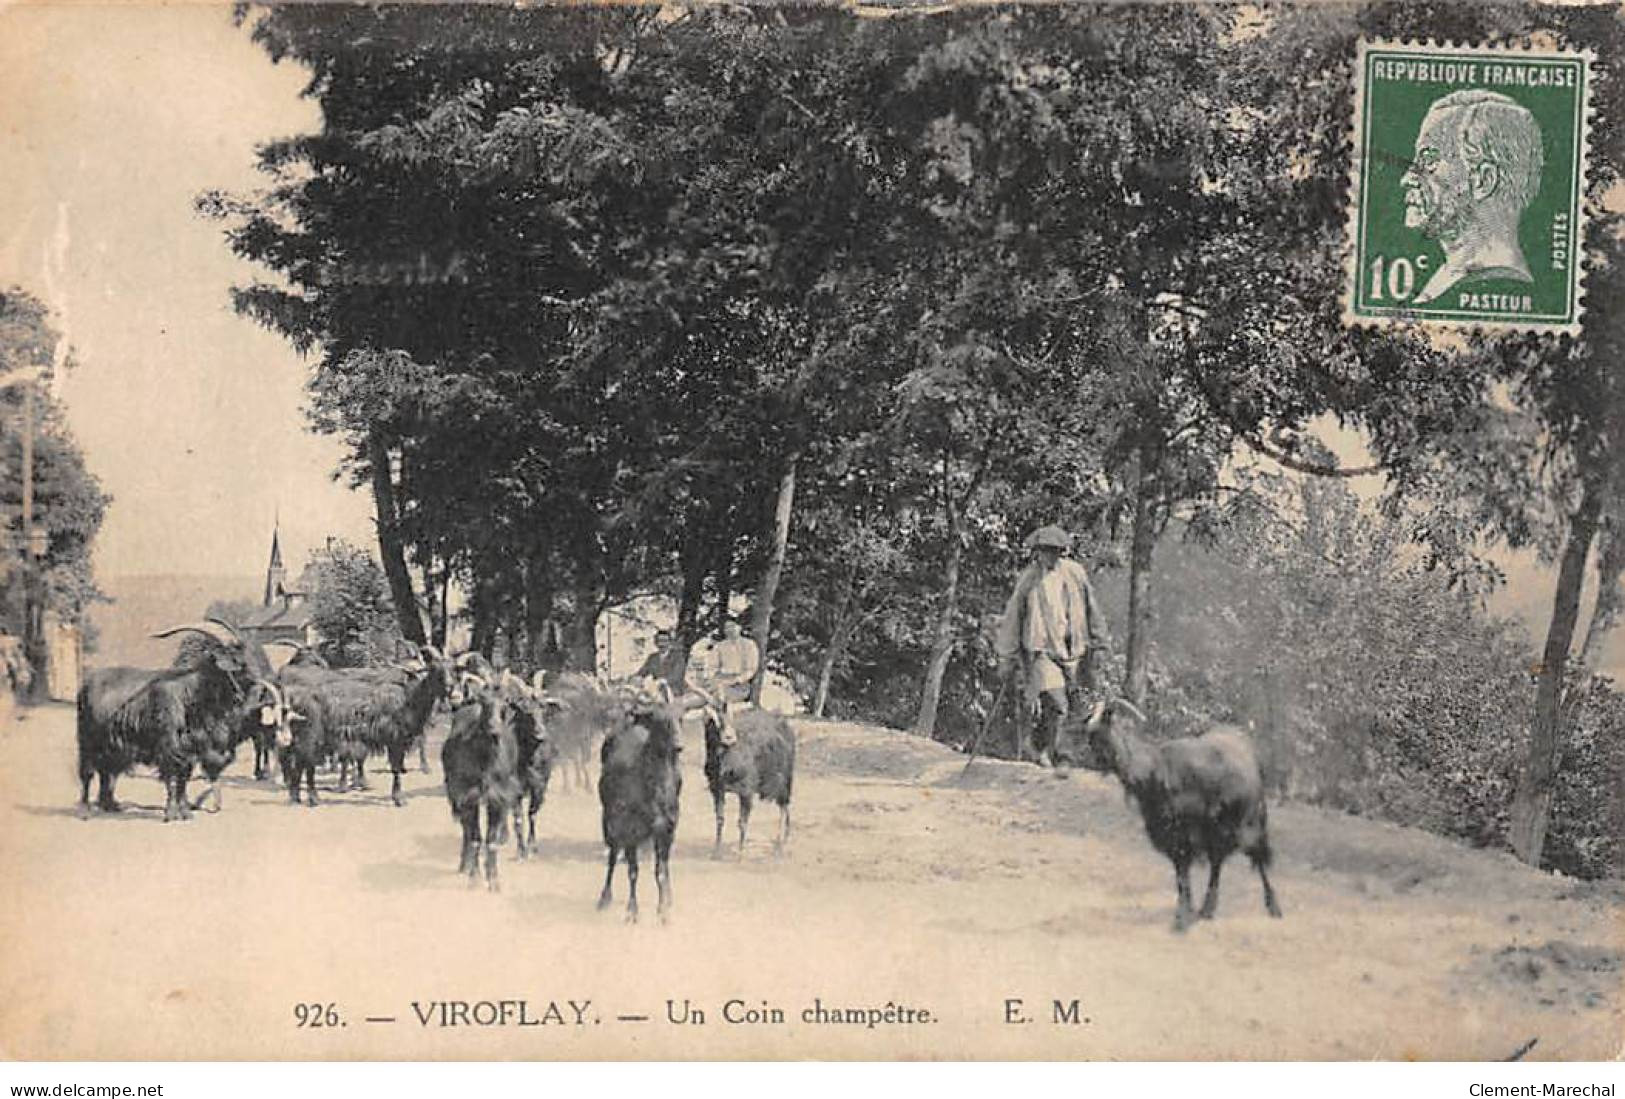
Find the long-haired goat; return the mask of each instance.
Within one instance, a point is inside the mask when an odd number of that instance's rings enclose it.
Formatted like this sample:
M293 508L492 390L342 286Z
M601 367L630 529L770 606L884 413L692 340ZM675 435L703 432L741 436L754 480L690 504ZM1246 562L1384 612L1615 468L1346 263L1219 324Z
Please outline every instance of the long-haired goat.
M446 793L454 817L460 822L463 836L460 871L468 875L471 886L476 881L483 841L486 885L493 891L499 890L498 851L506 839L509 816L522 797L519 769L520 753L504 688L469 675L475 683L466 703L452 712L451 729L441 751ZM481 810L486 818L482 841Z
M559 709L559 703L541 691L542 673L538 672L529 685L505 670L498 682L506 700L519 754L520 797L515 806L514 826L519 858L523 860L536 853L535 820L543 804L558 754L550 729L550 721Z
M573 784L584 790L590 788L590 762L594 746L621 720L625 701L598 679L578 672L564 672L555 674L538 674L541 678L533 681L534 686L541 687L545 681L546 695L554 701L554 715L548 726L560 766L561 785Z
M721 854L726 795L732 791L739 800L739 853L742 857L754 798L758 797L775 802L780 807L780 829L774 850L782 850L790 831L790 803L794 776L796 743L794 731L782 716L758 709L746 709L735 706L724 721L707 717L705 725L705 774L714 805L716 827L713 854Z
M160 631L152 636L163 639L180 634L199 635L207 640L185 665L158 670L112 667L87 672L77 696L78 771L81 787L78 815L88 817L91 777L99 777L98 807L110 813L121 809L113 794L117 778L139 764L155 766L166 789L165 821L190 818L193 807L185 793L194 768L201 763L212 781L228 763L241 734L243 702L251 685L269 683L269 670L256 646L243 640L228 624L213 619Z
M1100 766L1115 773L1136 803L1152 846L1169 858L1175 867L1178 897L1174 929L1183 931L1193 920L1189 868L1194 859L1205 856L1211 872L1203 905L1194 918L1211 918L1216 912L1221 868L1226 858L1238 848L1249 857L1261 880L1265 907L1271 917L1283 915L1267 873L1272 861L1261 773L1250 742L1239 730L1221 725L1195 737L1181 738L1154 745L1142 739L1120 720L1144 721L1143 715L1130 703L1120 699L1098 705L1084 724L1091 750Z
M392 802L403 806L402 781L407 751L423 735L436 703L445 700L454 704L460 699L454 663L432 646L423 646L424 666L413 673L390 668L330 669L303 668L290 675L285 667L282 681L285 686L304 686L314 698L311 717L322 722L322 736L329 738L340 764L354 764L358 789L367 789L363 763L370 754L382 752L388 756L392 773Z
M628 707L624 719L607 734L600 753L599 793L602 810L602 834L608 851L606 877L597 906L601 911L612 902L612 883L619 854L625 854L629 887L627 922L637 922L638 910L636 890L638 874L637 847L652 840L661 919L666 920L671 904L669 859L679 812L681 781L678 713L669 701L669 689L659 698L635 702Z
M292 657L284 664L278 675L279 680L285 681L297 678L300 669L328 670L329 664L313 647L304 643L287 639L278 639L265 643L269 646L284 646L294 649ZM270 777L272 760L284 755L279 749L276 726L257 722L253 738L255 750L254 777L257 782ZM287 767L284 761L284 774Z

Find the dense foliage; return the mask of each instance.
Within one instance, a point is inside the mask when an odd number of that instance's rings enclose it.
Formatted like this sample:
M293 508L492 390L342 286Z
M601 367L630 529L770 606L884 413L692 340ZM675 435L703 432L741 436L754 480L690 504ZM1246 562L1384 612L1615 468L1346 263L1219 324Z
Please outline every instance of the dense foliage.
M673 596L685 646L748 594L758 638L817 708L968 740L992 703L987 618L1001 606L1026 531L1045 521L1078 530L1086 561L1126 572L1113 618L1123 690L1157 708L1172 727L1226 713L1261 726L1283 787L1298 795L1499 842L1518 755L1520 803L1556 788L1536 765L1555 730L1570 638L1555 631L1532 699L1525 653L1453 583L1474 577L1479 547L1497 539L1579 558L1615 526L1614 330L1594 318L1583 340L1487 340L1449 351L1410 330L1349 331L1338 317L1351 58L1359 34L1493 41L1530 33L1598 49L1623 37L1607 12L1500 5L1231 7L1041 5L871 19L816 7L284 6L244 9L257 42L309 69L324 128L264 145L265 191L199 199L226 223L230 245L272 276L237 291L237 306L312 356L311 423L349 444L348 472L377 504L381 570L402 636L443 637L451 584L467 594L477 648L505 647L536 664L560 622L572 661L593 661L593 625L604 608L653 591ZM1388 481L1383 512L1364 509L1339 489L1238 484L1240 453L1313 476L1347 475L1310 437L1325 416L1363 430ZM1615 224L1598 207L1590 317L1608 318L1619 295ZM1179 529L1214 550L1190 599L1170 587L1165 532ZM1616 49L1598 73L1598 133L1621 113ZM1618 125L1593 151L1596 196L1619 180Z
M311 590L307 594L312 625L321 639L318 651L333 667L359 667L389 662L397 656L396 644L399 634L386 580L378 563L370 553L343 540L333 540L325 547L312 553L303 578Z
M25 599L22 557L27 541L22 526L22 465L25 388L33 390L33 522L47 532L44 553L40 560L40 605L88 631L87 607L105 598L94 583L91 548L110 500L84 465L83 455L66 422L61 404L52 395L52 381L58 369L72 369L73 362L42 301L19 287L0 290L0 628L22 637ZM37 369L37 379L23 384L7 384Z

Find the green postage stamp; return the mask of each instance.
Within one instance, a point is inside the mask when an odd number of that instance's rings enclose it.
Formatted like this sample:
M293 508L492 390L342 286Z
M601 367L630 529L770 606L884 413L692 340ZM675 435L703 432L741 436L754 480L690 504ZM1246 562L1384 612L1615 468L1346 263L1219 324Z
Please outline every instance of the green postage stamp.
M1583 224L1590 72L1587 54L1564 51L1362 42L1357 56L1350 225L1351 255L1344 321L1354 324L1421 322L1432 325L1577 333L1583 304Z

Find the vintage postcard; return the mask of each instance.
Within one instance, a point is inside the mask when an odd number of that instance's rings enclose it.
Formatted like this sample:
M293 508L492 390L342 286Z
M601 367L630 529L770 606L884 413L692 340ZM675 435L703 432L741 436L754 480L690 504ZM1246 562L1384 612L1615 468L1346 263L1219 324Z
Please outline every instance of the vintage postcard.
M1562 4L112 4L0 5L0 1026L7 1061L1613 1061L1625 1037L1625 645L1618 627L1625 570L1621 296L1625 294L1625 25L1615 7Z

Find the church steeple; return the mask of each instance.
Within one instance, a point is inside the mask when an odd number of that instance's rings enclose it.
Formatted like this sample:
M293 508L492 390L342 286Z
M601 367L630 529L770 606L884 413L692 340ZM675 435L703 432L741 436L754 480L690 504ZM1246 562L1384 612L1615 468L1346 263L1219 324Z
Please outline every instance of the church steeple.
M267 573L263 605L269 606L282 597L285 589L285 570L279 544L279 519L273 530L273 537Z

